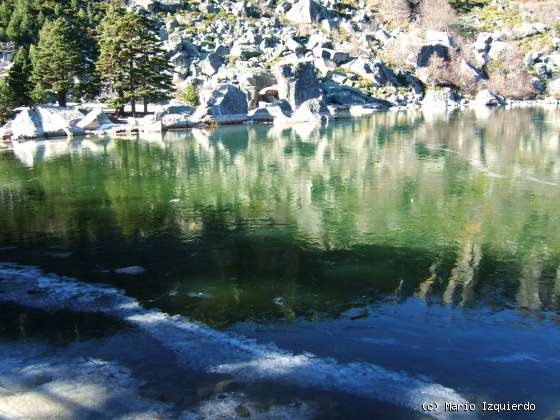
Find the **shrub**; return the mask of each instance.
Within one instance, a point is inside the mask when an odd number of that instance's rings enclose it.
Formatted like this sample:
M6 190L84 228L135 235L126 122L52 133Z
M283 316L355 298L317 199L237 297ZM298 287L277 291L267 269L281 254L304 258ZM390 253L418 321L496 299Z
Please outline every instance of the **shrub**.
M408 0L368 0L366 3L367 7L375 11L384 22L391 24L397 27L408 23L410 20L412 12L411 6Z
M456 89L466 96L473 96L477 93L478 83L476 77L468 69L464 63L464 58L461 51L457 50L450 53L450 60L446 60L440 57L435 55L431 58L428 66L422 70L425 76L424 79L425 83L432 87L451 87Z
M524 54L516 44L510 44L502 53L499 58L493 60L488 64L487 69L489 80L489 86L491 90L500 95L508 98L517 99L523 99L535 96L535 89L532 82L532 77L525 67L524 60Z
M449 4L448 0L422 0L419 7L419 16L421 24L427 29L438 31L449 31L452 26L456 24L458 19L455 11Z
M179 99L183 102L190 104L190 105L195 107L199 105L200 105L200 101L199 94L197 87L192 83L191 83L182 91L179 97Z
M466 13L470 12L473 8L481 8L489 4L490 0L449 0L450 5L459 13Z

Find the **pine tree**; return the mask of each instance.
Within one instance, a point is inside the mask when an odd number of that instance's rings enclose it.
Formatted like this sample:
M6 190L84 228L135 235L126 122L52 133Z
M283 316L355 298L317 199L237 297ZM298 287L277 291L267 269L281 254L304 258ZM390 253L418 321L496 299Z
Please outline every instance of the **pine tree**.
M12 102L19 106L31 104L31 84L30 79L32 71L32 66L28 52L24 47L20 47L13 60L12 65L9 69L7 79L6 81L12 96Z
M6 30L10 22L13 11L13 0L7 0L0 2L0 41L7 41L8 39L6 34Z
M7 26L5 34L9 39L18 43L19 44L29 44L33 39L35 31L35 20L33 11L29 0L16 0L10 20Z
M4 79L0 79L0 124L4 124L11 116L13 112L14 106L12 100L12 96L6 80Z
M167 58L161 41L153 29L155 25L154 21L146 17L142 17L142 22L143 26L139 44L137 48L140 53L138 60L138 65L141 70L138 88L138 96L143 99L144 109L144 113L147 113L149 101L156 102L170 98L170 94L172 83L172 67Z
M39 36L39 41L32 55L33 69L31 80L35 83L34 99L39 100L44 99L44 93L56 95L59 106L66 106L67 94L75 89L74 79L80 74L80 49L74 38L70 27L64 18L59 18L52 22L48 20L41 30Z
M136 13L130 12L119 6L113 6L108 11L101 25L101 33L99 38L100 56L97 64L97 68L104 83L116 96L112 103L120 114L126 103L130 103L134 116L136 113L136 102L143 98L145 111L149 100L159 100L168 97L171 89L171 82L170 67L155 30L153 21Z

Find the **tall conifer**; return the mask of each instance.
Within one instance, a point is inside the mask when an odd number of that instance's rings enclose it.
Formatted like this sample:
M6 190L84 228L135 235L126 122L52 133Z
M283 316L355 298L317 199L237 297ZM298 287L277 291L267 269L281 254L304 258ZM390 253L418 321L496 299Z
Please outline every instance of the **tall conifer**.
M58 101L59 106L66 106L67 95L75 89L75 79L80 73L80 49L72 34L70 27L64 18L59 18L52 22L48 20L41 30L39 36L39 41L32 56L33 70L31 79L35 84L34 99L43 101L45 93L55 95Z

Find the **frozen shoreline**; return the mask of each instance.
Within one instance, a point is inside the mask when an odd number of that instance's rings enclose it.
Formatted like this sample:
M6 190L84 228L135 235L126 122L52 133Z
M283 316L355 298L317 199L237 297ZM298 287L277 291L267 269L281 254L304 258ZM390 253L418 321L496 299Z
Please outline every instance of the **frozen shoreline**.
M4 293L0 293L0 301L15 302L28 306L52 310L63 309L88 312L93 311L105 313L131 324L147 334L177 355L179 361L194 370L211 374L225 374L242 381L250 382L269 381L307 388L345 393L367 399L378 400L415 411L420 411L422 402L428 400L440 403L466 401L463 397L451 389L424 378L388 370L370 363L341 363L335 360L320 358L310 354L293 354L271 345L263 345L243 337L217 331L179 316L170 316L155 310L147 310L141 307L138 302L115 289L87 284L69 278L43 273L39 268L3 263L0 267L0 286ZM435 413L435 417L446 418L445 412Z

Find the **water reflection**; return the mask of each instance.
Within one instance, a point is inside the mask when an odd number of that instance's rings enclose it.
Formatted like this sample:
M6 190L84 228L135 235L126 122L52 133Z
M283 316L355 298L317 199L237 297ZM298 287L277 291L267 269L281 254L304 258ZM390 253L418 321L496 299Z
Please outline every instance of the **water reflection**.
M446 119L429 119L412 112L381 113L368 118L336 122L328 127L302 124L293 127L243 126L169 133L164 137L23 143L0 153L0 247L17 246L17 252L0 251L0 256L45 265L84 278L115 283L151 304L190 315L216 326L249 319L337 316L350 307L387 299L397 302L414 295L434 304L468 307L520 307L535 310L558 310L560 290L559 156L560 152L560 112L524 109L480 115L475 111L449 115ZM133 282L106 274L103 269L131 265L144 265L149 272ZM54 250L72 251L72 256L58 261L45 254Z

